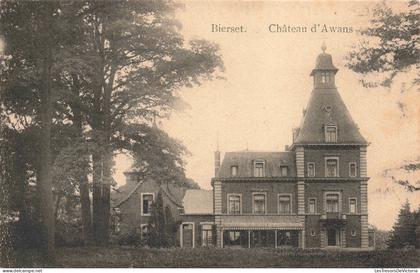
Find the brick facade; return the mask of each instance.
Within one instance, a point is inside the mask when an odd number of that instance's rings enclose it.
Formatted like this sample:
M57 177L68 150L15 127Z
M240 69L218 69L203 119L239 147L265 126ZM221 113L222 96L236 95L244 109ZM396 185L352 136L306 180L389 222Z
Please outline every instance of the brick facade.
M234 152L226 153L222 162L219 151L215 153L215 177L212 182L214 202L214 223L218 246L233 245L244 247L261 246L297 246L302 248L341 247L359 248L368 246L367 184L367 170L366 155L368 143L361 135L357 126L353 121L335 86L335 75L338 70L333 64L331 55L324 52L318 56L315 67L311 74L314 78L314 88L300 127L293 130L293 144L284 152ZM298 243L293 243L297 235Z

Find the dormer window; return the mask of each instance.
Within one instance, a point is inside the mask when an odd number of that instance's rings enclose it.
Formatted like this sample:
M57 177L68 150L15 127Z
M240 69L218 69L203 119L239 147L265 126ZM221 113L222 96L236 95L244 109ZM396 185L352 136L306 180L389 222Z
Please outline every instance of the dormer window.
M238 166L231 166L231 175L232 177L236 177L238 174Z
M264 177L265 175L265 166L264 161L260 160L258 160L254 162L254 176L257 177Z
M328 142L337 142L337 127L335 126L331 126L325 126L325 141Z
M280 172L282 177L284 177L288 176L288 167L286 166L280 166Z

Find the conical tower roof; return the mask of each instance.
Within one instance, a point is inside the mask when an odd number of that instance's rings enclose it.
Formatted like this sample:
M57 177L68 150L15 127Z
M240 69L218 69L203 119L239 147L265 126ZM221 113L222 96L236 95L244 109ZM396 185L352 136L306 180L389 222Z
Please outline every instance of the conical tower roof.
M365 138L360 134L358 126L353 120L336 87L315 87L312 92L298 133L293 144L317 144L326 143L325 134L325 126L336 126L337 130L337 139L336 143L345 144L367 144ZM311 73L314 77L317 72L324 72L328 71L335 74L338 70L333 64L331 55L324 52L318 56L315 69Z

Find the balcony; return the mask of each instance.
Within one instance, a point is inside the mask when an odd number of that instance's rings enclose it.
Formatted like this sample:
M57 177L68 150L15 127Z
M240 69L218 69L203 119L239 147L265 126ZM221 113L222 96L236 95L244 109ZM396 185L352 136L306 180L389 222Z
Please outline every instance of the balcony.
M347 223L347 219L346 215L339 212L328 212L322 215L321 216L320 221L323 226L324 226L333 227L331 226L339 227L343 226Z

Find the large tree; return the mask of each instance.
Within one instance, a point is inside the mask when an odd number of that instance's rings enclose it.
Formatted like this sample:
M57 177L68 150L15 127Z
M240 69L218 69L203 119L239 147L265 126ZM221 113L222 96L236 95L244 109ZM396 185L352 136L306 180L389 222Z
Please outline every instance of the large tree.
M409 73L413 75L408 80L403 82L400 89L401 96L410 92L419 92L420 74L420 47L418 46L420 42L420 4L418 0L411 0L406 2L394 3L396 7L392 7L384 2L376 4L372 11L372 16L367 27L360 30L360 39L353 47L347 57L347 67L363 76L361 81L365 87L371 88L378 87L386 88L390 90L397 76ZM420 182L416 177L420 168L420 157L406 161L400 166L386 170L382 173L393 182L404 187L407 191L420 191ZM406 117L406 106L401 100L396 103L401 111L403 117Z
M1 30L8 43L7 57L2 85L2 99L5 109L2 113L8 119L8 123L17 133L33 133L32 142L41 143L23 153L34 155L25 159L31 164L20 164L24 174L21 178L23 189L30 179L37 184L40 200L40 209L45 237L45 257L52 257L54 226L54 215L59 215L59 211L54 212L52 186L56 197L56 208L60 207L60 200L70 200L72 196L80 195L85 240L89 241L90 234L94 234L97 243L107 242L109 229L110 186L113 182L112 177L113 158L116 151L127 150L142 162L141 157L154 164L152 174L165 171L167 184L180 177L185 178L180 157L184 150L183 146L152 125L155 118L165 118L182 104L179 98L179 90L213 78L222 68L222 62L216 45L202 40L194 40L186 43L180 33L180 24L175 20L174 13L179 6L173 1L61 1L49 2L27 1L23 2L1 1ZM92 165L93 191L93 231L91 232L89 180ZM140 153L149 150L163 156L160 162L158 157ZM156 137L156 141L145 140L145 136ZM168 164L160 169L160 164Z
M202 40L194 40L186 44L179 30L180 24L175 20L174 13L179 6L171 1L87 1L81 12L86 22L84 51L89 65L94 69L89 82L90 92L85 101L89 106L87 121L91 129L90 138L99 148L93 154L93 227L97 242L107 242L109 234L110 186L112 182L112 172L114 152L121 148L118 143L134 141L133 130L138 135L142 134L140 125L150 126L154 117L167 117L171 111L179 106L178 91L183 87L199 84L204 80L212 79L218 69L223 67L216 45Z
M412 70L417 70L416 76L411 83L410 87L417 86L420 82L420 78L418 73L420 58L420 49L418 46L420 39L419 33L420 25L419 19L420 13L420 4L418 0L411 0L404 3L398 3L398 8L402 8L402 11L396 11L384 2L378 3L373 9L369 24L367 27L360 30L361 38L358 43L354 45L347 57L347 67L356 72L366 76L379 73L382 77L373 81L363 81L367 87L383 86L388 87L393 83L393 79L399 74Z
M62 25L60 13L60 3L55 1L45 1L41 2L29 1L18 2L14 1L2 1L0 13L1 31L5 38L7 47L5 54L9 56L6 73L7 79L3 84L5 90L12 94L16 92L21 93L22 89L28 89L34 100L28 103L34 106L32 115L38 122L40 129L40 133L36 143L39 147L39 166L37 174L37 190L39 197L39 211L41 219L41 231L43 238L41 247L45 258L49 260L53 259L54 253L55 220L52 213L53 209L52 177L51 173L52 165L51 131L53 120L53 102L55 98L53 77L55 60L61 49L70 40L66 33L62 31Z

